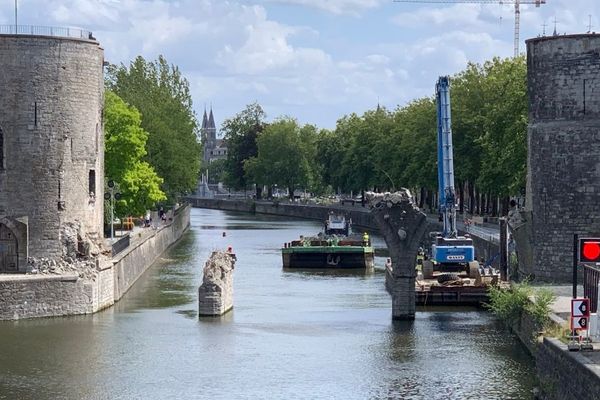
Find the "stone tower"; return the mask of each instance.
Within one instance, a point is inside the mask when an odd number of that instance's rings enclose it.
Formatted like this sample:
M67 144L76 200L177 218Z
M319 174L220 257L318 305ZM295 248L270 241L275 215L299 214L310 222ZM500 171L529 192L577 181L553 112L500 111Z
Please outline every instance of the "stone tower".
M573 246L573 237L575 233L587 235L600 233L600 35L592 34L576 35L543 37L527 40L528 93L529 101L527 206L522 232L527 232L528 240L517 240L519 252L529 259L528 265L520 265L526 274L532 274L538 279L548 281L571 281ZM528 242L533 245L528 250L522 247L522 242Z
M76 38L55 36L50 32L46 35L0 35L0 146L0 272L24 272L27 265L27 257L60 258L75 246L79 251L102 238L103 216L103 134L102 119L103 97L103 50L91 34L83 34Z

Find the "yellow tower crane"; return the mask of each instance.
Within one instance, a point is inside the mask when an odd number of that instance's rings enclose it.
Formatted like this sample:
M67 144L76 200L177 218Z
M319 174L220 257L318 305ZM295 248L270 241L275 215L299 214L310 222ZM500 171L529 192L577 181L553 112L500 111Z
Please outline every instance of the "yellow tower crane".
M394 2L403 3L438 3L455 4L459 3L482 4L514 4L515 19L514 32L514 55L515 57L519 55L519 40L520 18L520 4L533 4L537 7L546 3L546 0L394 0Z

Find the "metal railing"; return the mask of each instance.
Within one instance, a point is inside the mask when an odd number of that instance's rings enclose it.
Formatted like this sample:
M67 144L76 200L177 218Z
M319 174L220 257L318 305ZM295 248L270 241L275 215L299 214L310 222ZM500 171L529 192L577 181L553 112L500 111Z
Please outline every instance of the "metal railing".
M598 309L598 290L600 282L600 269L596 267L588 265L583 265L584 273L583 283L584 291L584 297L589 298L590 300L590 312L595 313Z
M48 36L56 37L77 38L82 39L95 40L91 31L83 30L78 28L60 27L45 26L25 25L0 25L0 35L25 35Z
M129 233L128 233L120 239L113 243L112 246L112 255L113 257L121 252L127 248L130 244L130 237Z

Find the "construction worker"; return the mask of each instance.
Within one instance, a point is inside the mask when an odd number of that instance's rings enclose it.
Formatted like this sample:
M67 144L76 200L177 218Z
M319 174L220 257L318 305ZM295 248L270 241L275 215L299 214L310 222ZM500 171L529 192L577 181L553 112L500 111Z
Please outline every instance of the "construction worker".
M365 246L369 246L370 242L369 244L369 236L367 232L364 232L363 237L363 245Z
M421 272L423 263L425 256L424 251L422 247L419 247L416 259L416 270Z

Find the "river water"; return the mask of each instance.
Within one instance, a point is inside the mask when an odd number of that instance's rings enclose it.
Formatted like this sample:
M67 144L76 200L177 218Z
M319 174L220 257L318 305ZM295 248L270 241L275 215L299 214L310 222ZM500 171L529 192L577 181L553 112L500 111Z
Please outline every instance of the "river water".
M197 209L192 209L191 228L179 243L163 256L114 307L94 315L0 323L0 399L435 399L530 399L535 379L533 362L521 344L488 314L482 311L458 309L430 309L418 311L415 322L392 322L391 317L391 299L384 289L384 275L380 269L371 274L334 274L282 271L279 246L303 234L315 234L321 226L316 222ZM238 256L234 279L234 311L222 318L197 319L197 289L201 281L203 264L213 249L222 249L231 244ZM383 246L381 239L372 234L375 245Z

